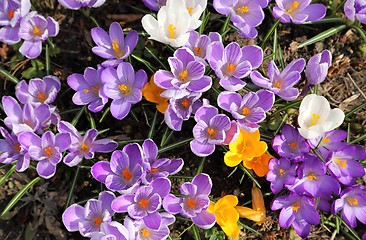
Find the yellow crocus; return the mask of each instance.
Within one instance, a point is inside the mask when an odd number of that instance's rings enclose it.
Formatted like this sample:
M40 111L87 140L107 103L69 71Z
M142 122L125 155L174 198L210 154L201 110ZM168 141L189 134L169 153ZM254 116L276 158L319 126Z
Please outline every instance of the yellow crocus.
M253 185L252 192L252 208L245 207L241 206L236 206L235 208L239 214L240 218L246 218L255 222L259 225L260 225L265 222L266 215L266 211L263 197L262 193L258 187L254 186Z

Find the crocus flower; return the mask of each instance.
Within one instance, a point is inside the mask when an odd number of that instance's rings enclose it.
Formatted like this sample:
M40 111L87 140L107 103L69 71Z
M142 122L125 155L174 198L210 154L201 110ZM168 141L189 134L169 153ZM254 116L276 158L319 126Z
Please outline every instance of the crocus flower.
M254 157L253 159L249 160L245 160L243 163L245 167L249 169L253 169L253 170L258 177L264 177L269 171L269 161L274 157L266 153L265 153L258 157Z
M345 221L350 227L355 228L357 224L356 218L364 224L366 224L366 191L364 186L356 186L354 187L349 187L345 189L341 192L340 199L335 200L333 206L333 213L335 214L342 210L342 217Z
M143 153L144 153L143 160L143 168L145 173L143 176L142 180L144 184L149 184L153 180L160 177L167 177L174 174L178 173L182 168L184 163L183 159L179 158L175 158L171 159L167 158L157 158L158 152L158 148L154 141L150 139L146 139L142 145Z
M141 69L135 73L133 68L131 64L127 62L123 62L118 65L117 70L111 67L107 68L103 71L101 77L104 84L103 90L106 96L112 99L111 107L110 108L112 116L119 120L125 118L128 114L131 108L131 105L141 101L142 97L141 91L147 81L147 76L145 71Z
M0 4L0 26L4 26L0 30L0 41L10 45L14 44L20 41L19 31L20 29L20 23L23 17L24 17L29 13L31 6L30 0L3 0Z
M32 59L37 57L41 54L42 50L42 42L46 41L48 37L53 37L57 35L59 31L59 26L58 22L51 17L47 17L47 19L40 15L36 14L36 12L32 12L22 19L20 27L19 35L24 41L20 48L19 47L19 52L28 58Z
M251 191L252 195L252 208L245 207L241 206L236 206L235 208L241 218L246 218L255 222L259 225L260 225L265 222L266 216L266 210L264 202L263 195L259 188L255 186L253 186Z
M281 132L283 133L274 137L273 140L272 144L273 148L281 157L285 157L292 160L295 159L301 159L304 155L304 153L308 153L310 149L309 145L303 137L299 134L298 130L294 128L287 124L285 124L282 128Z
M220 93L217 100L219 107L231 113L233 117L237 120L239 126L247 131L251 132L256 131L259 127L258 123L262 122L266 116L265 112L269 111L272 107L274 103L274 95L272 92L265 90L260 90L257 92L252 92L246 93L243 97L238 93L226 91Z
M295 172L296 165L292 164L291 163L289 159L285 158L282 158L278 159L274 158L270 160L269 165L269 172L268 172L266 177L267 181L271 182L270 189L271 187L272 192L276 194L278 193L283 189L284 185L288 185L291 186L295 181L296 170Z
M277 210L281 209L279 217L279 225L283 228L287 228L291 225L293 226L295 231L300 237L305 238L309 235L310 231L310 225L315 225L319 224L320 215L315 208L315 200L312 198L305 196L307 195L300 196L296 194L293 194L288 196L279 196L272 202L271 207L272 210Z
M347 146L347 142L341 142L346 139L348 134L346 131L342 130L331 130L333 131L326 132L317 137L313 139L308 140L308 144L309 143L311 148L315 149L316 148L322 155L326 160L333 152L346 146Z
M160 95L165 89L158 87L155 83L154 78L154 74L150 79L150 81L146 83L143 89L142 90L142 95L147 101L151 102L156 103L156 107L158 111L164 114L168 106L168 98L165 98Z
M268 89L283 99L289 101L295 100L299 94L299 89L292 87L298 83L301 77L301 73L304 68L306 63L303 58L293 60L290 64L286 66L284 70L280 73L274 61L272 60L269 65L268 68L269 79L262 76L258 71L254 71L250 76L253 83L260 87Z
M160 228L162 220L160 214L156 211L161 208L162 199L166 197L169 193L171 188L171 183L169 179L165 178L158 178L153 180L150 185L146 186L141 186L137 189L135 193L122 195L116 198L112 203L112 209L117 212L128 212L129 216L135 219L142 219L147 227L154 230L158 230Z
M27 132L23 133L18 136L19 143L27 150L30 157L35 160L39 161L36 168L38 174L42 177L47 179L52 177L55 173L57 164L62 160L62 153L70 146L71 142L71 138L69 133L59 133L55 135L50 131L46 131L41 137L32 132Z
M345 116L342 110L337 108L333 109L330 109L330 105L326 98L322 96L318 96L315 94L312 94L305 96L300 105L299 111L298 122L300 128L298 128L299 132L304 138L308 139L312 139L317 137L323 133L334 129L341 125L343 121Z
M150 10L157 11L159 10L159 7L167 5L166 4L166 0L142 0L145 6L149 8Z
M35 106L38 106L42 104L51 104L55 100L60 89L61 85L59 78L54 76L47 76L42 79L36 78L29 80L29 84L24 80L20 81L15 87L16 91L16 96L21 103L25 104L28 102Z
M229 91L237 91L243 88L246 84L241 78L248 76L252 71L260 66L263 60L263 51L260 47L253 45L240 48L239 44L235 42L231 43L224 48L223 43L219 42L214 42L211 46L210 51L208 54L208 58L211 68L214 70L217 77L220 78L220 85L225 89Z
M233 167L239 164L243 161L253 159L254 157L258 157L264 154L267 149L267 145L264 141L260 141L260 135L259 130L252 132L248 132L240 128L240 133L236 141L232 142L229 146L229 151L225 153L224 160L225 164L230 167Z
M93 68L89 67L85 69L84 74L79 74L75 73L71 75L67 78L67 82L70 87L77 92L73 96L72 100L74 104L79 105L84 105L89 104L88 109L92 112L98 112L102 110L105 105L108 101L108 97L104 94L103 87L104 85L101 79L101 73L103 70L102 68L97 70Z
M340 186L338 180L331 176L326 175L326 170L325 165L319 158L314 155L309 154L305 154L304 158L303 163L299 168L298 173L298 179L291 188L300 195L305 193L315 198L317 198L323 195L326 196L331 196L331 193L339 194L340 190Z
M91 240L107 240L111 239L116 240L128 240L129 238L129 233L126 227L120 223L115 221L110 221L112 222L102 222L100 225L100 232L90 234L89 237L91 237Z
M207 156L213 153L215 149L215 145L223 144L226 138L226 134L225 132L229 130L231 126L230 118L223 114L218 114L218 109L210 105L204 105L198 109L195 115L195 120L197 123L193 128L193 135L195 139L190 142L190 146L193 153L201 157Z
M138 41L138 33L134 30L129 32L125 38L121 27L119 23L113 22L109 27L109 35L106 31L99 27L96 27L91 30L91 36L93 40L97 46L92 48L93 53L107 60L100 64L104 67L115 67L130 55L136 46Z
M353 22L356 19L361 22L361 23L366 24L366 2L363 0L347 0L345 4L344 5L344 11L348 19L349 19Z
M0 139L0 163L5 164L9 164L15 162L13 161L17 161L16 165L16 169L19 173L20 172L24 171L29 167L30 159L29 155L21 145L18 140L17 136L13 134L10 134L5 128L1 127L0 128L0 132L4 139Z
M87 130L84 136L81 136L75 127L71 124L65 121L61 121L58 125L59 132L64 133L71 133L71 144L68 149L70 153L67 154L63 160L65 164L71 167L75 166L81 162L83 158L90 159L94 158L95 152L99 152L106 153L110 152L117 148L118 144L114 141L109 139L105 139L95 140L99 132L95 129L91 129Z
M191 24L191 16L189 12L186 8L185 0L166 0L166 6L161 7L157 15L157 20L150 14L145 15L142 19L142 25L145 31L150 35L149 39L151 39L167 44L171 45L173 47L180 47L184 45L188 40L189 36L189 30L195 30L190 28Z
M180 48L174 52L174 57L169 57L168 60L171 70L172 71L160 70L155 73L155 81L156 85L167 90L162 93L161 96L169 98L181 98L185 96L189 95L190 92L195 92L200 93L205 92L210 89L212 84L212 80L210 76L205 76L205 66L203 63L195 61L195 57L191 50L187 48Z
M309 59L305 72L307 81L305 86L302 91L301 95L305 95L309 92L310 88L324 81L327 76L329 67L331 66L332 62L332 55L330 51L329 50L325 50L313 56Z
M115 197L113 193L109 191L105 191L100 193L98 199L92 199L88 200L84 207L77 204L74 204L68 207L62 215L62 220L67 230L71 232L79 231L82 236L89 237L96 233L101 232L101 227L102 223L108 223L112 221L112 216L114 215L114 211L111 208L111 204Z
M92 8L92 7L95 8L99 7L104 4L105 0L81 0L83 1L77 0L58 0L59 3L64 7L69 9L76 10L83 7Z
M236 207L238 203L238 199L236 196L232 195L226 195L218 200L216 203L211 202L210 206L207 210L211 213L215 215L217 224L220 225L221 229L225 232L226 235L233 238L237 238L239 235L239 228L237 223L239 219L239 214L235 208Z
M91 170L92 176L97 180L105 184L107 188L113 191L117 191L126 190L138 183L141 179L143 172L142 165L142 161L143 155L141 147L138 144L135 143L131 144L127 144L122 150L117 150L113 152L111 158L110 162L106 161L100 161L94 164Z
M198 99L201 97L201 93L191 93L188 95L178 99L172 98L170 99L168 107L164 114L164 118L165 122L169 128L176 131L180 131L182 127L183 121L187 120L190 118L191 114L196 112L199 107L202 106L202 102Z
M280 18L282 23L287 23L291 21L295 24L301 24L305 22L315 21L323 18L326 14L326 7L322 4L310 4L311 0L300 1L296 0L276 0L277 5L273 9L273 14L276 19Z
M171 194L164 198L163 203L164 208L168 213L176 214L180 213L183 217L189 218L199 227L206 229L211 228L215 223L215 215L207 211L210 203L208 196L210 194L212 186L212 181L209 175L201 173L197 175L193 178L191 183L187 182L181 185L180 190L181 194L185 196L183 198L179 198Z
M203 12L206 8L207 4L207 0L193 0L195 1L189 0L185 0L185 7L188 12L190 16L190 25L189 29L192 30L197 28L201 25L202 21L200 20L199 20ZM171 1L166 4L172 4L172 1Z

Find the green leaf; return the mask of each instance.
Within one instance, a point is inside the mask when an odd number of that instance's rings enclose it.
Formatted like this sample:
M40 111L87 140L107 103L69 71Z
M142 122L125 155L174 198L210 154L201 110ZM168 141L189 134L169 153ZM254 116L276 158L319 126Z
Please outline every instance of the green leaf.
M325 31L302 43L296 48L298 49L307 46L325 39L329 37L334 35L340 31L348 27L345 25L339 25L341 26L333 27Z
M17 84L19 81L17 78L12 75L7 71L4 69L0 67L0 74L3 75L8 79L15 84Z
M201 237L200 236L198 227L195 225L192 226L193 238L196 240L201 240Z
M179 142L177 142L173 144L166 146L158 150L158 152L159 154L176 148L186 145L195 138L189 138L184 140L183 140Z
M5 182L8 177L10 177L15 170L16 169L16 165L13 165L5 175L0 178L0 186Z
M41 180L41 177L37 177L31 181L27 184L18 192L17 193L11 200L7 205L3 211L0 216L3 216L12 209L15 205L23 196L29 189L39 181Z

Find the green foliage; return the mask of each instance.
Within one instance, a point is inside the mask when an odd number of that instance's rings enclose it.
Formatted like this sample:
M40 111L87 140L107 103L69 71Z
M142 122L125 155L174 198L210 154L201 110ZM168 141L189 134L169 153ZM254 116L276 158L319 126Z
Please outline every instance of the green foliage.
M31 67L22 72L22 76L27 79L31 79L32 78L44 76L45 74L42 70L46 69L45 68L44 64L39 60L37 59L32 59L31 62Z
M212 228L205 231L205 238L211 240L225 240L225 234L222 230L218 230L217 226Z

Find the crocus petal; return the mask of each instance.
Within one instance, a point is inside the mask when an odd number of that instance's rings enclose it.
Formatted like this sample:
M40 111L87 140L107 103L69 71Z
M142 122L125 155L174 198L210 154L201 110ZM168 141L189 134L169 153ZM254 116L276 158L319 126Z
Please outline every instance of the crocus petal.
M75 204L73 204L66 209L62 215L62 220L67 230L71 232L78 231L78 223L82 220L84 219L84 208L79 205Z

